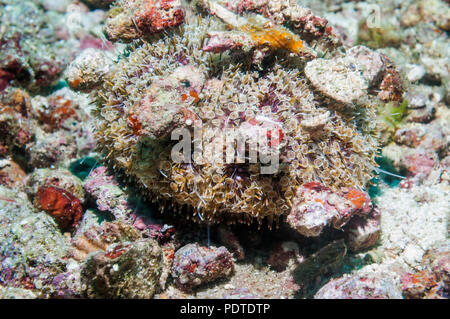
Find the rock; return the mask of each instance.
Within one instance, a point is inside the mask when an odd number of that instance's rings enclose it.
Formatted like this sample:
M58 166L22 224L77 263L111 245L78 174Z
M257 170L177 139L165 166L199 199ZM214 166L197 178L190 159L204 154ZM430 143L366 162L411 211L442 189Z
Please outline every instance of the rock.
M128 204L128 196L114 179L114 177L108 174L106 167L100 166L92 171L88 177L84 180L83 186L89 197L94 200L99 210L103 212L109 212L117 219L125 220L132 212Z
M55 218L55 219L63 230L73 229L78 224L82 217L84 212L82 206L85 196L84 190L81 185L81 180L71 174L68 170L62 169L38 169L27 177L26 186L26 190L29 195L34 201L35 206L39 209L44 211Z
M448 295L450 288L450 246L448 242L446 242L428 251L424 258L424 262L429 264L438 281L440 281L443 288L444 292Z
M410 27L415 26L420 22L421 18L417 4L413 4L413 5L408 6L403 12L400 19L401 25L405 27Z
M427 0L418 3L417 5L420 13L421 18L425 21L431 21L437 24L437 26L443 30L448 31L450 30L450 12L447 1L437 0Z
M180 289L186 290L190 290L193 288L212 281L229 276L234 271L234 265L232 255L227 251L225 247L210 247L210 248L199 246L197 243L184 246L175 252L175 255L172 267L172 276Z
M377 96L384 102L400 102L403 96L404 90L404 86L402 78L399 73L397 69L387 56L383 55L383 59L386 67L386 72L385 72L381 83L378 88L379 92Z
M29 118L31 109L29 96L21 90L12 90L14 91L5 92L0 95L0 157L12 155L13 150L25 150L33 138L32 132L33 128L32 124Z
M373 49L377 49L389 47L393 47L397 48L401 45L403 38L402 30L388 21L381 21L382 23L377 27L371 27L371 26L368 20L366 20L360 25L357 36L359 40L356 42L362 43Z
M33 1L9 1L0 7L0 24L8 27L3 30L0 36L0 42L2 46L0 53L0 89L2 90L9 86L11 81L32 91L37 91L55 84L66 66L72 51L71 44L57 32L59 19L55 19L54 12L44 11Z
M426 73L426 72L425 68L421 65L409 65L409 70L406 76L407 76L407 78L410 82L414 82L418 81L423 78Z
M0 298L3 299L37 299L38 297L38 293L37 293L32 290L20 288L8 287L4 287L0 286Z
M52 292L51 297L54 298L71 299L80 298L82 295L81 283L80 278L80 270L78 264L75 265L76 269L72 269L69 271L59 274L53 278L51 286L52 286Z
M115 0L82 0L85 4L93 8L97 8L104 9L108 8Z
M152 238L156 240L161 244L168 242L172 239L176 231L175 227L171 225L165 224L161 221L156 220L150 216L133 212L131 215L131 219L133 226L139 230L148 237Z
M338 58L332 60L318 59L308 62L305 68L305 74L307 78L318 92L326 98L330 99L334 102L344 106L349 107L358 102L367 95L368 86L367 82L360 73L353 59L347 58Z
M370 217L364 217L356 216L350 220L345 229L346 243L350 250L354 252L358 252L366 249L375 245L379 238L381 233L380 218L379 212L377 212L375 208Z
M405 156L402 160L401 165L408 170L408 176L416 177L422 179L426 178L430 174L432 170L435 166L437 162L437 155L434 153L429 153L417 152L417 153Z
M412 126L404 127L401 128L396 131L393 139L394 139L395 143L399 144L400 145L405 145L409 147L416 147L420 145L423 139L425 134L425 130L424 128L417 125L416 126Z
M405 273L401 278L403 296L407 299L441 299L442 297L439 291L441 288L438 283L436 277L432 271L427 270L423 270L417 272L413 274L409 273Z
M232 231L232 230L223 225L220 225L216 230L219 242L229 249L237 260L243 260L245 257L245 253L243 248L235 234Z
M300 263L293 272L294 280L302 287L301 294L305 297L307 297L310 290L317 286L317 284L323 281L323 279L328 277L339 271L343 267L344 258L347 253L347 248L343 239L334 241L323 247Z
M348 275L344 275L342 278L333 279L321 288L314 296L315 299L401 299L402 297L401 292L391 275L380 272L376 272L376 273Z
M135 241L142 238L140 232L130 225L119 221L113 222L104 222L98 226L94 225L83 232L76 235L72 240L73 247L70 256L79 261L82 261L86 259L90 253L98 251L104 251L112 244L131 241Z
M272 268L279 272L285 270L290 264L298 262L301 257L299 254L299 250L298 246L295 242L289 241L285 241L277 244L271 249L270 256L266 261Z
M175 248L175 244L172 242L168 242L162 245L163 256L161 274L159 284L162 290L166 290L166 283L170 275L174 258Z
M72 159L76 158L78 149L77 148L77 141L74 135L69 135L65 132L63 130L52 133L46 133L39 130L37 135L36 142L32 144L30 148L28 149L30 158L28 164L29 167L40 168L45 168L57 166L69 158Z
M436 106L430 103L423 107L410 110L409 114L406 116L405 121L407 122L424 123L428 123L432 121L435 117L436 113Z
M23 182L26 176L26 174L23 170L18 164L11 160L7 159L0 159L0 184L14 189L24 189L24 184Z
M443 243L439 243L427 252L420 262L420 266L418 270L413 270L405 272L401 277L402 291L404 297L408 299L444 299L448 298L450 279L449 273L450 267L450 252L448 241Z
M426 106L427 98L424 94L419 93L411 94L407 95L408 104L408 108L411 109L416 109L423 108Z
M327 225L331 225L337 229L341 227L347 223L353 215L358 214L363 216L368 214L372 209L372 205L367 194L355 189L344 189L338 193L334 193L328 188L318 183L305 183L297 192L297 196L294 198L293 207L286 220L289 225L303 235L309 237L314 237L319 236L322 231Z
M346 56L354 59L357 64L362 70L362 74L365 79L369 85L371 87L378 84L381 80L386 69L385 65L383 61L382 55L364 46L355 46L348 50Z
M142 239L134 242L126 242L110 245L106 251L102 251L95 253L88 258L82 267L81 274L81 279L83 294L89 298L152 298L159 286L159 280L161 269L162 252L156 241L149 239Z
M82 186L81 180L75 176L69 171L65 169L37 169L27 177L26 182L26 190L28 195L32 198L36 195L39 189L44 186L51 186L62 189L70 193L78 199L82 203L84 203L85 197L85 192Z
M249 291L249 289L245 288L236 288L228 294L224 296L224 299L259 299L261 298L257 295Z
M385 147L382 152L384 156L391 160L395 168L405 176L409 178L414 178L415 182L423 182L438 165L438 154L430 147L423 147L426 145L434 145L438 147L440 144L436 143L435 137L431 136L425 136L418 147L412 148L403 145L399 145L392 143Z
M66 80L71 88L81 91L89 90L94 88L102 83L103 77L109 70L109 61L103 50L90 48L83 51L67 68L64 75Z
M109 40L114 41L120 41L127 42L139 38L162 32L169 29L177 27L184 23L185 16L185 12L180 0L139 0L135 1L125 0L116 3L109 12L108 20L106 21L105 32Z
M65 13L72 2L71 0L41 0L38 2L42 2L43 7L47 10L50 11L56 11L60 13Z
M48 215L42 212L36 214L25 193L10 190L0 185L0 278L3 285L34 290L39 290L36 294L44 298L49 295L53 278L66 270L66 262L64 258L67 254L69 246L54 220Z

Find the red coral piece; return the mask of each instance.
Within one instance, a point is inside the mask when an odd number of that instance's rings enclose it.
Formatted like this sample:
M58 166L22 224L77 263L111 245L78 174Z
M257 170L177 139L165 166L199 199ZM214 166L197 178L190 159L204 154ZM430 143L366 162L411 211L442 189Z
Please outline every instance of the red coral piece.
M38 189L36 196L36 200L38 208L43 210L54 218L63 230L78 225L83 213L82 207L79 199L74 196L66 190L54 187L48 187L44 186Z

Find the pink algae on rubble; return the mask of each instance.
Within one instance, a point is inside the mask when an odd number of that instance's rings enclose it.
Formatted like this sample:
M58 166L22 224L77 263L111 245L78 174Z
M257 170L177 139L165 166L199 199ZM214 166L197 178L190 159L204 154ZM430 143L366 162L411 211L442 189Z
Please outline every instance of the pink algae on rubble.
M141 31L154 33L162 31L166 29L178 26L184 22L185 14L182 7L177 0L144 0L144 1L138 12L135 16L136 25Z
M176 284L180 289L188 291L196 287L208 282L231 275L234 269L234 265L232 255L223 247L203 247L196 243L186 245L175 252L172 268L172 276L174 279Z
M334 192L329 188L317 182L311 182L305 184L299 188L296 200L291 211L287 217L287 222L295 229L305 236L318 236L322 231L325 226L330 225L337 229L343 226L355 215L366 216L372 211L373 206L368 195L361 191L350 188L344 188L339 192Z

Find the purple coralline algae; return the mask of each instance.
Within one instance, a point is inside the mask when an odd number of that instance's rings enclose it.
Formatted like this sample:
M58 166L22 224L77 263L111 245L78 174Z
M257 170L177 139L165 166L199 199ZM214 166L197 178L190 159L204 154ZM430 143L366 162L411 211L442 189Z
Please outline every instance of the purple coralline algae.
M117 219L125 219L131 217L132 210L128 204L128 196L115 180L113 176L108 174L106 167L102 166L93 170L83 183L83 186L89 198L91 198L95 201L97 208L101 211L110 213Z

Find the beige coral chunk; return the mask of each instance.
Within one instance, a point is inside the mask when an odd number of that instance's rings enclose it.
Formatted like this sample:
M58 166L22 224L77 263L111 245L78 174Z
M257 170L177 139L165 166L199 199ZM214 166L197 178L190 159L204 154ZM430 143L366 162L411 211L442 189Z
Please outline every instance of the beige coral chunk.
M368 84L363 77L352 59L342 58L331 59L333 60L318 59L308 62L305 68L305 75L317 91L325 97L330 99L339 104L346 106L350 106L356 103L367 95Z
M356 46L347 51L347 56L355 58L357 61L358 66L362 69L362 73L363 77L367 80L370 85L374 85L382 79L383 74L386 70L386 67L383 61L381 54L364 46Z
M89 90L96 87L101 84L104 76L109 71L111 58L110 60L104 51L96 49L90 48L83 51L68 67L65 72L65 77L69 85L73 89L83 91Z

